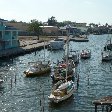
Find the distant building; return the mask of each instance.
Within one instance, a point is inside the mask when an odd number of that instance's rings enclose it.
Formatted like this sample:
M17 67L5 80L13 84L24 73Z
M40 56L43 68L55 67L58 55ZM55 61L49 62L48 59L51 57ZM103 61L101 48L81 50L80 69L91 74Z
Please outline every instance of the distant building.
M76 35L80 33L81 32L80 29L77 28L69 25L65 25L67 26L61 27L60 26L59 31L61 35L66 36L67 34L72 35Z
M73 25L76 27L86 27L87 23L74 23Z
M58 34L59 28L56 26L40 26L42 29L44 35L49 36L57 36Z
M6 26L6 24L5 26L6 20L2 19L0 19L0 50L3 50L11 48L19 47L18 34L18 30L15 28L10 26Z
M11 26L18 29L19 31L18 30L18 35L22 36L21 35L23 36L24 35L29 35L28 28L28 26L29 28L28 23L22 22L6 22L6 24L4 25Z

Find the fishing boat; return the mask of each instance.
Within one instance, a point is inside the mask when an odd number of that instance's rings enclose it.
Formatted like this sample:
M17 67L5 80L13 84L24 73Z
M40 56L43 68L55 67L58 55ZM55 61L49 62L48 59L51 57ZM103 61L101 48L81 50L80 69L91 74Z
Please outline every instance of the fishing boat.
M68 60L68 64L65 61L58 62L58 65L54 66L54 70L53 73L51 74L51 77L53 82L56 82L60 80L65 80L66 77L66 66L68 70L67 70L67 80L70 80L74 78L74 74L75 74L75 64L74 63L73 60L70 60L70 59ZM68 67L67 66L68 66Z
M26 77L38 76L46 74L51 72L51 65L49 60L48 62L45 58L45 43L44 45L44 60L41 61L31 62L28 63L29 65L28 69L25 71L24 70L24 74L26 75Z
M86 59L91 57L91 50L87 49L84 49L84 51L83 49L80 55L80 56L82 59Z
M71 49L68 56L68 61L70 59L74 61L75 64L78 64L79 62L80 56L78 51L75 51ZM64 59L66 59L66 56L64 56Z
M105 52L102 52L102 61L106 61L104 62L108 61L112 61L112 53L109 51Z

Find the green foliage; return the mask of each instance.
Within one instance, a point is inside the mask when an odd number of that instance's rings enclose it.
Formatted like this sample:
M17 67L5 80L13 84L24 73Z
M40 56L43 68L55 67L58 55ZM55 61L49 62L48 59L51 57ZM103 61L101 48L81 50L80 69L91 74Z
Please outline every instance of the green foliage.
M56 26L57 25L57 21L53 15L52 17L48 19L48 25L51 26Z
M35 33L33 34L39 37L40 34L42 34L42 28L39 26L42 26L42 22L37 21L39 20L34 19L30 21L32 22L30 23L29 24L28 31L32 33Z
M16 23L17 21L13 19L9 22L12 23Z

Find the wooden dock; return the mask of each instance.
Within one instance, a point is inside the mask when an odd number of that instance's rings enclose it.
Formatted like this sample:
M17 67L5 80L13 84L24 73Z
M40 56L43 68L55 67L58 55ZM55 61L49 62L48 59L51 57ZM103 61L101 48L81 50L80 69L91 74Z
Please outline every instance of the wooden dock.
M101 109L99 109L103 111L101 112L112 112L112 96L107 96L105 97L104 97L98 100L96 100L92 103L95 105L95 112L100 112L98 111L98 107L99 105Z
M14 48L3 50L0 52L0 59L5 59L12 58L17 56L22 55L33 52L39 50L43 49L45 44L45 46L48 46L49 44L49 42L36 42L34 43L30 41L29 45L27 40L26 44L21 43L20 45L22 45L20 47L16 48Z

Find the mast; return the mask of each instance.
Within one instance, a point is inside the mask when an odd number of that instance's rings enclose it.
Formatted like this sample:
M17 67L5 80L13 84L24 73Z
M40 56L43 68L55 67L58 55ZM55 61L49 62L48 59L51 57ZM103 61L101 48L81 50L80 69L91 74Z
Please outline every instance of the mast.
M67 35L66 48L66 81L67 83L67 79L68 67L68 61L69 49L69 28L67 31Z
M45 40L44 42L44 64L45 62Z

